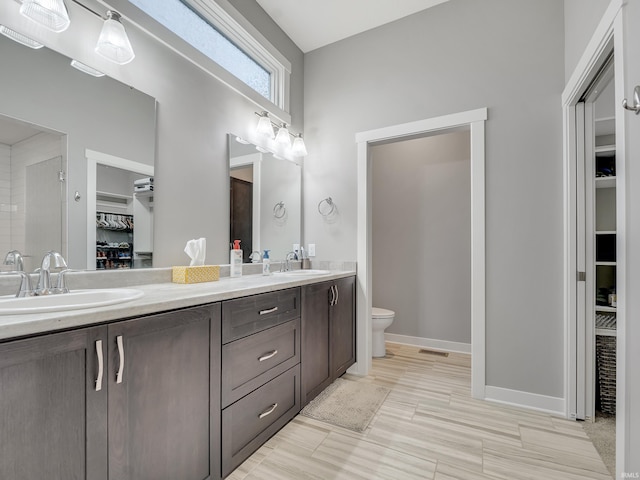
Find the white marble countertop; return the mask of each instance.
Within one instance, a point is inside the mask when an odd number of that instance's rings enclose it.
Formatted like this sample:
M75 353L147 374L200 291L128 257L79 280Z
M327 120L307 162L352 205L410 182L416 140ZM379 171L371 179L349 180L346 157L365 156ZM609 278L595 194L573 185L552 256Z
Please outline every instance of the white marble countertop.
M48 313L30 314L0 315L0 340L4 340L33 335L94 325L171 310L218 302L225 300L263 293L356 275L356 271L332 271L328 274L312 275L301 277L279 274L269 276L255 275L247 275L237 278L222 277L219 281L195 284L157 283L132 286L145 294L138 299L109 306Z

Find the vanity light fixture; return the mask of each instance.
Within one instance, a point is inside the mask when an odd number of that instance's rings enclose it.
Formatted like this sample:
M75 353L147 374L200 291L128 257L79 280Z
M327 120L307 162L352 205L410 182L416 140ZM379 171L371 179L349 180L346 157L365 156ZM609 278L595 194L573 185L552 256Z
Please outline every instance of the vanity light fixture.
M305 157L308 153L303 138L302 134L294 134L290 132L286 123L279 125L272 122L267 111L263 111L260 113L254 112L259 118L256 130L258 136L272 140L276 137L274 142L281 154L284 149L293 156L298 157ZM277 130L277 135L274 135L274 126ZM292 147L290 136L294 139Z
M1 34L23 45L33 49L41 49L44 45L14 30L9 28L4 25L0 25L0 34Z
M257 113L255 114L259 116L259 120L256 129L257 133L261 136L265 137L269 139L274 139L275 135L272 123L269 117L268 112L264 111L259 114Z
M135 55L123 25L120 21L121 16L117 12L109 10L101 31L95 50L98 54L111 61L120 65L126 64L130 62L134 59Z
M286 148L291 148L291 140L289 136L289 131L286 123L283 123L278 130L275 140L276 144L277 144Z
M303 157L308 155L307 149L303 139L302 134L298 134L294 139L292 147L292 155L299 157Z
M85 64L74 59L70 62L71 66L82 72L90 75L96 77L101 77L105 75L104 73L97 70Z
M22 4L19 11L24 16L44 27L55 32L61 32L67 29L70 24L70 18L65 4L63 0L23 0Z

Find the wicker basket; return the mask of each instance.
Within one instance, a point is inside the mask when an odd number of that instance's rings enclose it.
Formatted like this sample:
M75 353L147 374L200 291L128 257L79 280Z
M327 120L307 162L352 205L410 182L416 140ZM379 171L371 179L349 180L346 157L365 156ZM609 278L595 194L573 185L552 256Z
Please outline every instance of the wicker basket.
M596 365L599 389L600 409L603 413L616 414L616 336L596 335Z

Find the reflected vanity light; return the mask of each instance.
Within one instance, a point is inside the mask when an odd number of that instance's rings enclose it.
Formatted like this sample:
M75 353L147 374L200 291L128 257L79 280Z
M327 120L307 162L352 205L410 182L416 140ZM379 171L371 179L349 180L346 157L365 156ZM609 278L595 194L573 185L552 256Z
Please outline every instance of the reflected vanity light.
M23 45L33 49L41 49L44 45L16 31L9 28L4 25L0 25L0 33L5 36Z
M64 31L69 27L70 23L69 15L63 0L24 0L20 8L20 14L46 28L57 33Z
M74 59L70 62L71 66L84 73L96 77L101 77L105 75L105 74L85 64Z
M107 13L107 17L104 22L95 50L101 56L117 64L122 65L129 63L136 57L123 25L120 21L121 16L117 12L109 10Z
M290 132L286 123L279 125L272 122L267 111L263 111L260 113L254 112L260 118L256 127L256 132L259 138L265 139L272 142L277 150L284 150L284 152L296 157L305 157L308 153L303 138L302 134L294 134ZM275 153L270 149L265 149L264 153ZM277 130L277 135L274 135L274 126ZM294 137L293 146L290 137Z
M238 143L246 145L250 144L250 142L239 136L236 136L235 139Z
M303 157L308 155L307 149L301 134L298 134L294 139L292 150L292 155L299 157Z
M289 131L286 124L284 122L279 129L275 139L276 143L286 148L291 148L291 141L289 135Z

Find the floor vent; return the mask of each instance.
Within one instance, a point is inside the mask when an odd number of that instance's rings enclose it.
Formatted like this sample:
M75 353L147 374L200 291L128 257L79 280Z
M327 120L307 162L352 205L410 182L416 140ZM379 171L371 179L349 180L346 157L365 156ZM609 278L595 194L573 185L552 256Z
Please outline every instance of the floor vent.
M421 349L420 348L419 353L426 354L430 354L444 357L448 357L449 353L447 352L438 351L426 349Z

